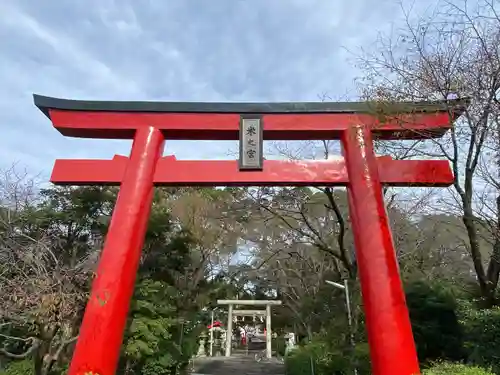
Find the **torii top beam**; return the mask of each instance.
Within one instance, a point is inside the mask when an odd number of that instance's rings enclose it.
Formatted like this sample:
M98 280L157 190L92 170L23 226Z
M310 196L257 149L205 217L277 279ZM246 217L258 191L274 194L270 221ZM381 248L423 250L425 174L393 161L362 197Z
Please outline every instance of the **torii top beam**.
M262 117L264 125L264 140L311 140L340 139L342 131L354 125L370 125L375 139L417 139L442 136L451 126L453 122L466 109L467 101L455 100L428 102L344 102L260 103L207 103L185 102L145 102L68 100L34 95L35 105L52 121L55 128L66 136L89 138L120 139L133 139L135 130L147 126L152 126L162 131L166 139L205 140L238 140L240 116L249 114Z
M217 304L222 305L238 305L259 306L263 306L270 305L274 306L281 305L283 301L277 300L217 300Z
M267 314L267 311L265 310L233 310L233 315L238 316L263 316Z

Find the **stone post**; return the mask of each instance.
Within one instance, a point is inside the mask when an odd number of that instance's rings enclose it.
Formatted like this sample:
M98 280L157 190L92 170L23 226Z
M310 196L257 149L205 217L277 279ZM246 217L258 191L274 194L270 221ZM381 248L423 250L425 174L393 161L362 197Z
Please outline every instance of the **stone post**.
M266 306L266 354L267 358L271 358L272 356L272 339L271 318L271 307L268 303Z
M205 347L207 336L207 335L204 331L200 336L198 352L197 353L197 357L204 357L206 356Z
M225 356L228 357L232 356L231 355L232 343L232 337L233 327L232 329L233 321L233 306L231 303L228 308L228 320L226 338Z

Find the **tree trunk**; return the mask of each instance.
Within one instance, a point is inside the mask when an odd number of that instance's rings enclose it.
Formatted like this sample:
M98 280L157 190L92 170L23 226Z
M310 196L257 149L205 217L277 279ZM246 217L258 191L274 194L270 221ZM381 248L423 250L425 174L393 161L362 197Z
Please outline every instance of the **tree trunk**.
M305 326L308 338L308 342L311 342L313 338L313 333L312 328L310 324L305 324Z
M40 341L39 345L33 355L35 375L49 375L57 359L52 354L52 345L54 338L56 334L59 330L59 326L55 326L49 327L40 325Z
M486 274L487 281L489 290L488 299L487 303L492 306L497 304L496 294L496 290L498 286L500 271L500 194L496 199L497 213L496 224L494 236L495 236L495 241L493 247Z
M45 370L45 358L48 353L48 344L44 339L40 344L37 350L35 351L33 361L34 359L34 374L37 375L47 375L47 372Z
M495 304L495 293L498 282L498 277L500 269L500 265L494 253L500 252L500 240L498 236L493 247L493 253L490 260L488 268L488 272L485 272L482 256L479 244L479 240L477 230L477 224L471 208L467 207L464 207L464 215L462 219L467 231L472 259L474 267L478 280L482 301L482 307L489 308Z

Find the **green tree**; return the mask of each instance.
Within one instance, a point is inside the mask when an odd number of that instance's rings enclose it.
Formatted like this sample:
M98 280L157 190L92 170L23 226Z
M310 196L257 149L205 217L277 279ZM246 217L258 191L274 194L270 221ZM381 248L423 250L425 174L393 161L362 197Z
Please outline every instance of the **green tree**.
M465 358L465 354L463 348L464 338L463 329L459 321L457 314L457 303L454 295L450 289L441 283L434 283L432 284L421 281L417 281L406 284L406 294L407 304L409 309L414 338L416 343L420 362L424 362L434 361L438 359L455 360L461 360Z
M140 374L147 375L152 374L165 375L176 374L187 365L195 346L197 332L192 325L197 322L188 321L179 315L176 305L176 301L179 297L179 292L173 287L162 282L145 279L137 286L131 313L131 322L128 330L124 347L125 365L125 374Z

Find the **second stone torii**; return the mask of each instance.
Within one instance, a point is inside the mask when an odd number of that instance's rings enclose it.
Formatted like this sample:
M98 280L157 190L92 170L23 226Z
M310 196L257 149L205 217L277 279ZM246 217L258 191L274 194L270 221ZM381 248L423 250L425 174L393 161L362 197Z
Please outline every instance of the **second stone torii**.
M247 313L251 312L253 314L258 315L258 314L266 316L266 358L272 358L272 338L271 315L271 306L278 306L282 304L282 301L276 300L218 300L217 305L228 305L228 315L227 332L225 354L226 358L231 356L232 340L233 314L241 312ZM266 306L266 310L234 310L234 305L251 306Z

